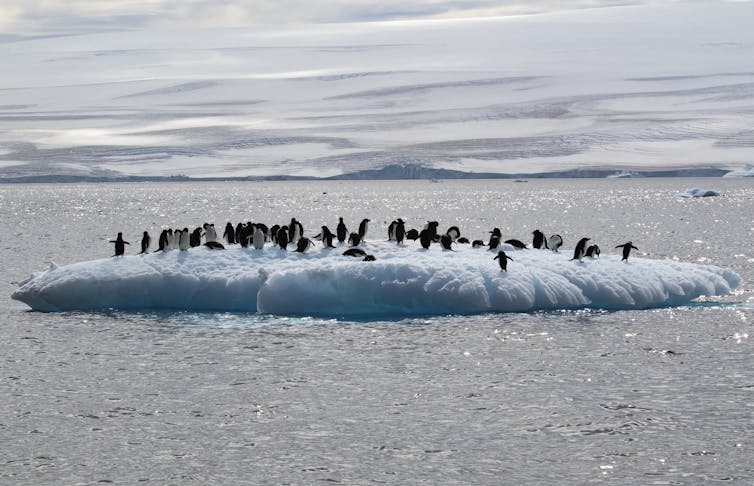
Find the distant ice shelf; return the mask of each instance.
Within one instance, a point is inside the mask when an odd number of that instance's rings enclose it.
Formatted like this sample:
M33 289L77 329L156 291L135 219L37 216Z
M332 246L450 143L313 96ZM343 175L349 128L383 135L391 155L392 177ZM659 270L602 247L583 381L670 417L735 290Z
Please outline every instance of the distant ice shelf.
M411 243L405 247L386 242L369 242L363 248L377 259L370 262L341 255L346 247L330 250L317 247L304 254L267 247L262 250L232 246L223 251L204 248L96 260L51 267L24 280L11 296L37 311L170 310L251 312L276 315L357 318L483 313L488 312L528 312L567 309L597 308L610 310L641 309L683 305L703 296L726 295L742 283L736 272L714 266L634 257L623 263L618 255L602 254L601 258L570 261L571 254L532 249L520 250L504 247L512 258L505 273L499 269L495 252L458 245L457 251L442 251L437 245L425 250Z

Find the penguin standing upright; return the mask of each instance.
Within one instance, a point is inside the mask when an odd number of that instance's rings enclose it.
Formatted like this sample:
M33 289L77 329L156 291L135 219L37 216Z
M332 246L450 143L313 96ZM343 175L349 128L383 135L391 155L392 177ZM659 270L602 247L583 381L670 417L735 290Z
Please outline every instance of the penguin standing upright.
M582 259L586 253L586 248L587 242L591 239L586 237L585 237L580 239L575 248L574 253L572 260L582 261Z
M453 251L451 246L453 241L452 237L447 234L443 234L445 235L441 235L440 240L441 245L444 251Z
M419 238L421 245L425 250L429 249L433 240L432 233L431 229L423 229L419 234Z
M323 247L326 249L335 248L333 244L334 235L332 233L326 225L321 226L321 234L320 232L321 239L323 243Z
M144 230L141 242L141 250L140 254L146 254L151 242L151 238L148 232Z
M226 240L228 244L233 244L236 242L235 239L235 231L233 226L231 222L228 222L226 225L223 235L223 236Z
M115 240L111 240L108 242L114 243L115 249L115 254L112 256L123 256L125 252L125 245L130 245L130 242L124 241L122 236L122 232L119 232Z
M339 222L336 228L336 235L340 244L344 244L348 236L348 231L346 226L344 223L343 217L339 217Z
M178 246L179 250L184 251L188 250L190 247L190 234L188 228L184 228L180 233L178 241Z
M499 260L499 265L501 269L501 271L506 271L507 273L507 261L509 260L513 261L512 257L507 256L505 252L501 250L497 253L499 254L492 260Z
M389 224L388 229L388 241L396 241L396 227L398 223L398 220L394 220Z
M265 240L264 232L262 230L258 225L253 232L252 239L252 244L255 249L260 250L263 248Z
M205 234L205 241L208 242L214 242L217 240L217 236L215 228L213 224L204 223L203 227Z
M456 226L451 226L446 232L447 235L451 238L452 242L454 242L458 239L460 235L460 231L458 227Z
M348 242L349 246L359 246L361 242L361 238L359 234L359 233L352 232L349 237Z
M496 250L500 244L500 236L492 235L494 236L491 236L489 241L488 244L488 248L491 252L492 251Z
M614 248L623 248L622 253L622 261L627 261L631 250L632 249L638 250L638 248L633 245L631 241L621 245L618 245Z
M298 242L299 239L303 237L303 227L301 223L296 220L296 218L292 218L289 226L288 227L288 234L289 242L294 243Z
M165 229L160 233L160 235L158 239L158 249L155 251L166 251L168 248L168 231L169 230Z
M533 236L533 248L538 249L547 248L547 243L544 234L539 230L535 230L532 232Z
M405 224L402 219L399 218L396 225L395 230L395 240L398 245L402 245L406 235Z
M244 243L242 240L244 229L244 222L240 222L236 225L235 230L235 242L239 244L244 245Z
M553 235L549 238L549 246L548 244L549 249L553 251L554 252L558 252L563 243L563 240L561 236L557 234Z
M366 218L361 221L361 222L359 226L358 234L360 238L360 240L365 241L366 241L366 237L368 232L368 225L370 221L371 220Z
M277 236L277 243L280 248L287 251L288 241L288 237L289 229L287 226L283 226L278 229Z

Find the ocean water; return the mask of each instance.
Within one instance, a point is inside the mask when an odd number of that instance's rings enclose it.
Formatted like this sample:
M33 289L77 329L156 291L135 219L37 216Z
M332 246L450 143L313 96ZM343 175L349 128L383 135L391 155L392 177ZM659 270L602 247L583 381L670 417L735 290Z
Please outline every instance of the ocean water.
M752 181L720 179L608 179L604 180L488 181L430 181L0 185L0 212L5 229L0 235L0 261L5 275L0 285L0 484L310 484L329 481L347 484L697 484L721 481L732 484L754 483L754 354L752 348L754 301L754 188ZM732 294L677 308L618 312L588 311L429 317L384 321L347 321L221 313L37 313L9 298L18 281L48 266L111 256L113 246L106 241L122 230L134 254L142 230L156 235L160 226L192 227L209 220L221 228L226 221L284 222L295 216L309 229L335 224L339 215L354 226L363 216L372 219L372 239L386 234L387 223L399 216L416 228L429 219L439 220L442 229L455 223L468 238L485 238L492 227L527 242L533 228L563 235L567 252L581 236L589 235L606 251L631 239L643 257L714 264L737 271L745 283ZM677 196L692 187L718 190L719 197L690 199Z

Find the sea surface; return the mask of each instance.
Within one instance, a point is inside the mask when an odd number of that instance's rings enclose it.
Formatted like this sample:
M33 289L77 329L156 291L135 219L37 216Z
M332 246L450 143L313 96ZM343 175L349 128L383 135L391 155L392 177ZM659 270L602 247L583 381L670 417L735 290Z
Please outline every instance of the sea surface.
M0 484L7 484L492 484L754 484L754 181L729 179L602 179L598 180L189 183L0 185L0 266ZM38 313L9 298L17 283L53 261L59 265L113 255L110 240L121 230L133 255L144 229L156 237L161 227L193 227L207 221L222 229L226 221L285 222L296 216L311 236L322 223L334 227L340 215L353 227L365 216L372 220L371 238L386 238L387 223L400 216L414 228L433 218L442 228L457 224L468 238L487 238L492 227L528 243L533 229L562 234L568 252L581 236L591 236L604 253L617 253L613 246L632 240L639 256L717 265L738 271L745 283L732 294L677 308L614 312L595 310L429 317L383 321L347 321L221 313L105 312ZM718 190L721 196L693 199L677 195L693 187Z

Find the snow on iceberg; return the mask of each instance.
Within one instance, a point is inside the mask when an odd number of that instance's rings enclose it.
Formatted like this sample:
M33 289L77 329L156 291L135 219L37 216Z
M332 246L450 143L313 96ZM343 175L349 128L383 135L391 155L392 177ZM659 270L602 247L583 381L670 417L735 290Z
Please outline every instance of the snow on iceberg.
M709 190L698 188L691 188L686 191L678 194L682 197L693 198L718 196L721 194L717 191L713 190Z
M369 243L365 248L378 259L371 262L341 255L345 248L326 250L319 247L303 254L267 247L261 250L233 246L224 251L204 248L120 257L56 266L26 279L11 296L38 311L175 309L197 311L243 311L292 316L351 317L378 317L424 315L467 314L487 312L525 312L560 309L597 308L616 310L683 305L700 296L725 295L742 283L737 273L718 267L673 261L634 258L622 263L618 255L603 255L597 259L586 258L583 262L570 261L570 255L542 250L506 250L512 257L507 273L500 270L494 252L458 245L457 252L443 251L437 245L425 250L411 245L400 247L391 242Z

